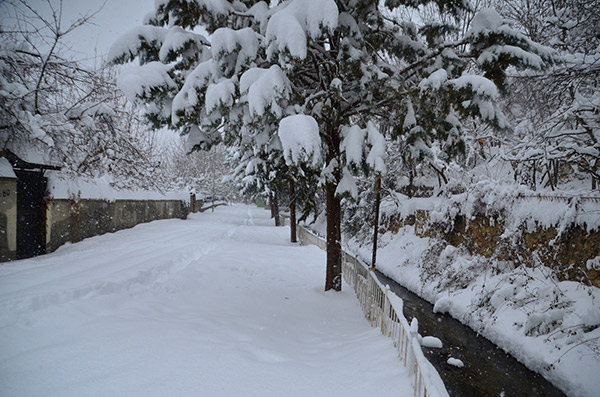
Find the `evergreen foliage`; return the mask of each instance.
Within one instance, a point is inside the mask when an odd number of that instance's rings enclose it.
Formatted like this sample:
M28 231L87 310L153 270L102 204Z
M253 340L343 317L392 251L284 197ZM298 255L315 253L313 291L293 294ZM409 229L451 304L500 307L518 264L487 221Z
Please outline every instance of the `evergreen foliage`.
M496 102L504 88L506 67L543 69L554 63L554 53L524 36L494 10L486 9L475 15L471 29L463 33L463 22L472 10L470 2L461 0L415 1L389 0L382 3L364 0L287 0L270 7L263 1L160 0L144 25L128 33L112 47L110 57L116 63L138 58L140 65L120 77L120 86L131 99L145 104L147 117L156 126L167 126L189 136L189 147L197 149L206 148L219 142L238 148L238 174L257 175L268 185L285 171L282 144L277 132L281 119L300 114L317 122L323 161L320 180L326 191L328 226L328 256L326 289L341 289L341 195L355 195L357 190L353 174L362 168L384 173L385 135L389 133L405 142L406 156L411 162L436 157L447 159L463 150L464 118L478 118L497 128L507 128L506 120ZM421 6L434 7L441 23L416 18ZM198 33L203 29L211 36L210 40Z

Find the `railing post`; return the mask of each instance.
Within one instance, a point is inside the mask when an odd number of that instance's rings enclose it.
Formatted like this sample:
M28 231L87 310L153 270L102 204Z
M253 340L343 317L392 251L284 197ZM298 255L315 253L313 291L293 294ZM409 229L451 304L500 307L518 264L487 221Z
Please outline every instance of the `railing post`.
M381 331L383 335L387 335L388 329L388 322L390 306L388 295L389 289L390 291L389 285L386 285L384 293L384 304L381 323Z

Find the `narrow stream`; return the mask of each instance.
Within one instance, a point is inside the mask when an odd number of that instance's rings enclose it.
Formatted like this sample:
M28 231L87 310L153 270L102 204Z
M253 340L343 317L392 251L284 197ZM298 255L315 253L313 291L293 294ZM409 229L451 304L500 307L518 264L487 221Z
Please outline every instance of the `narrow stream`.
M497 396L507 397L518 396L566 396L540 375L528 369L522 364L489 341L447 314L437 314L433 312L433 305L424 300L381 273L377 270L376 275L384 285L388 284L391 290L404 301L404 315L410 321L415 316L419 323L419 333L424 336L435 336L442 340L444 347L440 349L423 347L423 352L439 373L450 395L454 397ZM465 368L454 367L446 363L449 356L463 360Z

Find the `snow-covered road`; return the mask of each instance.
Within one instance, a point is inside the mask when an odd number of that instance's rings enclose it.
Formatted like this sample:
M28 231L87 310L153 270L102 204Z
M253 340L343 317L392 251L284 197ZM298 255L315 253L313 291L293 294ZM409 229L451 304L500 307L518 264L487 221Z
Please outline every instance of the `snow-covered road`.
M0 394L4 396L95 396L121 395L160 396L323 396L412 395L407 372L397 357L391 341L369 326L350 287L341 293L323 292L325 254L315 247L299 247L288 242L289 228L274 228L265 210L240 205L218 208L215 212L191 215L187 220L168 220L139 225L135 228L88 239L83 242L62 247L54 254L0 265Z

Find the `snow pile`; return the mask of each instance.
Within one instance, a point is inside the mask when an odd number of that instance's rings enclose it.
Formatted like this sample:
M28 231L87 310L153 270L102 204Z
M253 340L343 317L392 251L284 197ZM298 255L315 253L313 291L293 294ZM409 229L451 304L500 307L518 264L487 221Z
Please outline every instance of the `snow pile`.
M189 191L180 191L164 192L135 189L118 189L114 187L114 178L108 175L98 178L75 178L56 172L49 172L45 175L48 177L48 191L51 198L58 199L94 199L110 201L121 200L177 200L189 202L190 196Z
M430 348L440 348L444 347L442 342L439 338L431 336L424 336L426 337L422 337L421 344L422 346Z
M191 396L313 396L383 396L414 395L409 372L402 364L391 341L369 325L350 287L341 293L323 292L325 254L316 247L291 245L287 229L273 227L268 213L262 209L240 206L218 207L214 213L193 214L186 220L165 220L139 225L134 228L91 238L79 243L64 246L54 253L31 259L4 264L0 268L0 388L5 395L84 396L127 395L162 396L168 395Z
M459 368L463 368L464 367L464 363L459 359L455 359L457 358L449 357L447 361L448 364Z

